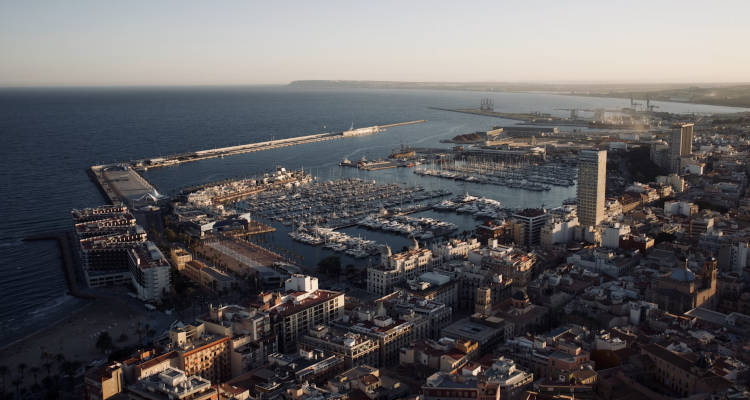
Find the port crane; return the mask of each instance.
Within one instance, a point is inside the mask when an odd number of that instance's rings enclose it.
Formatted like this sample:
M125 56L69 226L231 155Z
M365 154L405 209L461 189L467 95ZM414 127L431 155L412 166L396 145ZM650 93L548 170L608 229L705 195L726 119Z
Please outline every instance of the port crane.
M652 112L655 110L653 109L659 108L659 106L650 104L650 99L648 95L646 98L646 108L648 112Z
M637 106L641 106L642 104L643 103L635 102L632 94L631 93L630 100L630 105L633 110L636 110Z

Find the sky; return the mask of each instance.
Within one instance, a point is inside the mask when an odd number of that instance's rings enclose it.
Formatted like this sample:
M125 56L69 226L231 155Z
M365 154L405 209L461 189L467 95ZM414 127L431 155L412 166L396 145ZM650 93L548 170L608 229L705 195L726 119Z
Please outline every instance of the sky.
M436 1L244 1L0 0L0 86L80 86L281 84L306 79L474 82L618 82L623 83L750 82L750 1L635 0L627 1Z

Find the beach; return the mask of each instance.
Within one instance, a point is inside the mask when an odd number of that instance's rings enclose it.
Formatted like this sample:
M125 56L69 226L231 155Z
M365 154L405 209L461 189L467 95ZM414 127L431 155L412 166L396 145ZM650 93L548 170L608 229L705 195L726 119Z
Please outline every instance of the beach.
M139 342L138 328L147 326L157 334L167 327L172 318L160 312L147 310L133 299L127 298L105 297L90 301L70 315L43 329L13 342L0 350L0 364L8 368L8 382L16 378L20 372L18 366L22 363L26 365L21 387L28 387L48 375L44 363L51 363L51 375L59 374L61 363L54 360L57 355L61 353L65 361L79 361L81 366L85 366L95 360L106 360L108 355L96 348L97 338L101 332L108 332L115 347L119 348L135 345ZM50 354L49 358L42 357L45 353ZM39 369L34 377L34 367Z

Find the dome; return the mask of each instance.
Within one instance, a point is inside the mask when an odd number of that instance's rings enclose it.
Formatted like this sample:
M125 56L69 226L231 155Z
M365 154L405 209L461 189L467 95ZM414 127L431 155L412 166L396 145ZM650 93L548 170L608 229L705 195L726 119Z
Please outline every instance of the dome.
M678 281L687 282L694 281L695 277L694 273L688 269L684 267L677 267L679 268L674 268L670 275L670 279Z

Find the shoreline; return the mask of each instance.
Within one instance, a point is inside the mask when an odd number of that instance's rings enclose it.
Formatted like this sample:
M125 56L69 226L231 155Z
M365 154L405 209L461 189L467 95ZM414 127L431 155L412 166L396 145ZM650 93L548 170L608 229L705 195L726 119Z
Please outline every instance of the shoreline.
M0 347L0 353L4 352L11 347L28 340L32 339L36 336L40 336L65 322L68 319L74 317L81 312L91 307L94 301L87 301L86 303L70 311L60 318L50 321L41 327L33 330L19 337L14 339L10 342L1 346Z

